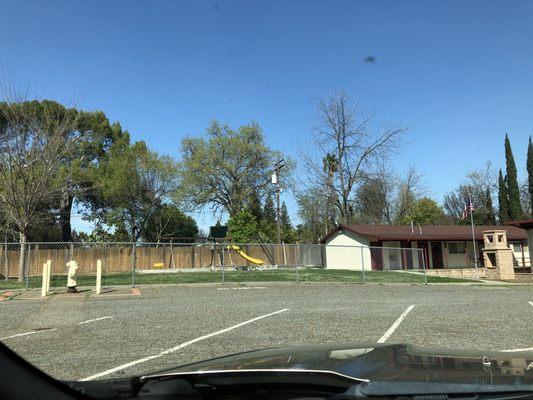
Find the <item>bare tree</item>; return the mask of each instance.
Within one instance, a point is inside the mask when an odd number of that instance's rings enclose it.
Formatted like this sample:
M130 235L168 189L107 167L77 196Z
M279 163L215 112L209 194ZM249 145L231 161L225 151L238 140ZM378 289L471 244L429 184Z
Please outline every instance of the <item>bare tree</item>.
M403 178L400 178L395 201L394 220L397 224L404 219L409 213L416 202L416 201L420 199L427 188L423 180L422 174L417 170L415 166L411 166L405 174Z
M73 121L67 113L59 120L51 104L44 102L39 107L37 102L22 102L8 100L0 103L0 209L8 225L15 228L21 245L18 279L22 281L24 273L25 245L30 224L35 224L46 218L45 205L58 198L64 183L59 178L61 167L61 161L69 150L69 145L66 133L70 131Z
M443 206L446 213L460 223L464 208L470 194L474 207L475 205L474 218L474 223L479 224L495 224L495 217L492 199L497 198L497 175L490 161L484 165L484 167L478 170L474 170L467 173L465 180L453 191L448 193L444 196L444 201Z
M387 158L397 150L401 138L406 132L405 128L390 126L382 128L372 128L373 115L365 115L359 109L357 104L350 100L346 94L342 92L336 92L317 103L317 123L313 127L314 135L315 153L304 152L302 155L309 174L310 186L325 186L331 194L334 208L338 211L340 223L350 223L354 216L356 189L375 165L379 161ZM334 169L324 168L324 159L335 160Z

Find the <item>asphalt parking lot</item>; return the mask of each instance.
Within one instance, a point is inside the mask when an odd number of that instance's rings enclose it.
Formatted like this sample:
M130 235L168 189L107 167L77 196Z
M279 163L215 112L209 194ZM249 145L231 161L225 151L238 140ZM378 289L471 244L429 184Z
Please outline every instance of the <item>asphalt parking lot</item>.
M139 374L241 351L277 346L334 343L411 343L431 348L444 348L490 350L533 349L533 286L443 285L262 284L243 286L190 286L142 287L135 294L126 288L100 296L87 292L74 295L55 295L41 301L36 290L0 302L0 340L45 371L60 379L100 379Z

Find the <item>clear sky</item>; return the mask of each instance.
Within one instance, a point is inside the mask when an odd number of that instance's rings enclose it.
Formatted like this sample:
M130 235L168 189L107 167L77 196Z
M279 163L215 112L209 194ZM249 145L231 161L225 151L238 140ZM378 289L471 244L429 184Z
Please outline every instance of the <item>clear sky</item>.
M134 139L143 139L155 150L177 156L180 139L185 135L202 135L213 117L235 126L255 120L263 127L269 146L295 156L297 147L309 141L314 100L339 88L360 101L365 110L375 112L380 121L391 120L412 128L394 166L401 172L414 162L423 173L431 195L441 202L443 194L458 185L468 170L480 167L490 159L496 167L504 166L503 137L508 131L521 177L525 175L525 156L528 138L533 129L533 2L525 1L125 1L0 1L1 6L0 62L11 69L16 83L31 86L31 93L89 110L100 109L130 132ZM210 223L209 215L196 215L203 229ZM287 198L293 218L297 212L293 200ZM362 62L368 56L375 56L375 65Z

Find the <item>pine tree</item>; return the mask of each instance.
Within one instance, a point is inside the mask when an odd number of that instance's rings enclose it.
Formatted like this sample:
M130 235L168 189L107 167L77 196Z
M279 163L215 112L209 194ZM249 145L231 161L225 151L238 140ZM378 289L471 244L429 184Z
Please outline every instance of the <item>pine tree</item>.
M256 219L259 223L263 218L263 212L261 208L261 203L258 194L256 190L253 190L249 198L248 203L248 208L251 213Z
M275 225L276 219L276 212L273 200L271 195L269 194L266 199L265 202L263 212L263 218L269 223L274 223Z
M500 225L508 221L509 219L509 203L507 191L507 187L506 182L503 176L501 169L499 170L498 187L498 202L499 204L498 221Z
M528 182L529 196L529 200L531 204L531 213L533 213L533 145L531 142L531 135L529 138L529 144L527 147L527 170Z
M290 243L294 242L294 230L292 226L287 208L285 202L283 202L281 207L280 214L281 231L282 235L282 241L285 243Z
M517 176L517 171L509 139L506 133L505 140L506 175L506 179L508 198L508 212L510 220L516 220L523 217L523 213L520 201L520 194Z
M262 219L260 222L260 239L266 242L274 243L276 239L276 213L272 197L271 195L268 195L265 201L264 207L262 213Z

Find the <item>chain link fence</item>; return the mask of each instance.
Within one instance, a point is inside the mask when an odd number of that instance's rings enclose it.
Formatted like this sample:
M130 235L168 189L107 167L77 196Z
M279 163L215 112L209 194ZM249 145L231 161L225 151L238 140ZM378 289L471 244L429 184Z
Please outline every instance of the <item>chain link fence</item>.
M50 290L67 288L68 261L76 261L79 267L76 276L77 288L94 288L96 284L97 261L102 260L102 288L156 284L272 282L339 281L339 277L346 281L363 283L369 281L379 281L379 272L399 270L421 274L425 283L426 258L422 249L409 248L323 245L319 244L271 244L255 243L237 244L205 242L201 243L30 243L24 244L3 242L0 251L0 289L23 289L40 288L42 284L43 266L49 259L51 264Z

